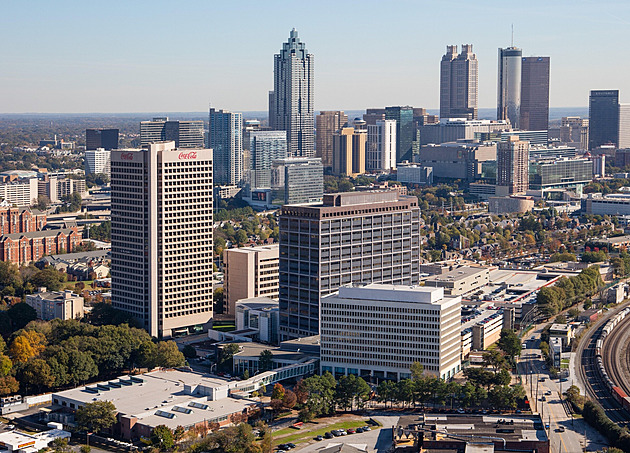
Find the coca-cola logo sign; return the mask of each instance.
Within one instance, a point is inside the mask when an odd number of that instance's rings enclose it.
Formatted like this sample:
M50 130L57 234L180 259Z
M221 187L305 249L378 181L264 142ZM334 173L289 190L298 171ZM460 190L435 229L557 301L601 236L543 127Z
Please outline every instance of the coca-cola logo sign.
M133 153L129 152L122 152L120 156L122 160L129 160L129 161L133 160Z
M178 159L181 160L196 159L197 157L197 152L195 151L191 151L189 152L180 152L178 156Z

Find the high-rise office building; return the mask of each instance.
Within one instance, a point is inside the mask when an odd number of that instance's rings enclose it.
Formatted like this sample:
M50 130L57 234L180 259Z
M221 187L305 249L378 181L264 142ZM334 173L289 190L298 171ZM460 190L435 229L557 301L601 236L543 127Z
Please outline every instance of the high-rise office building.
M106 150L117 149L118 147L119 133L119 129L109 128L111 129L105 129L97 128L99 129L90 128L86 130L86 150L95 150L101 148Z
M274 56L274 90L269 93L269 124L272 129L287 131L288 155L294 157L311 157L315 156L314 138L314 55L308 53L305 44L299 40L297 31L293 29L287 42L283 43L280 53Z
M496 185L503 188L505 194L516 194L526 192L529 186L529 142L520 140L518 136L514 135L508 137L507 141L497 142L497 176Z
M619 90L591 90L589 100L589 150L593 150L602 145L610 144L617 145L619 130Z
M213 150L214 180L215 184L236 185L241 184L243 173L242 160L243 162L242 129L242 114L211 108L209 114L209 147Z
M266 131L259 130L249 132L246 136L250 157L249 181L251 189L267 188L271 188L271 176L272 162L275 160L287 158L287 143L285 131Z
M521 90L522 58L522 49L514 47L498 48L498 83L497 106L497 120L509 120L513 128L520 129Z
M385 108L368 108L363 116L363 120L365 121L367 126L374 125L379 121L385 120Z
M198 331L206 327L212 318L213 226L212 198L212 149L176 149L174 142L151 143L147 148L112 151L111 161L112 263L112 306L133 315L152 336L165 337Z
M457 46L447 46L447 52L442 58L440 68L440 118L450 118L461 117L469 119L478 119L478 61L472 50L472 45L462 45L462 52L457 55Z
M224 290L227 307L224 307L224 312L232 316L236 315L235 305L238 300L259 297L266 297L277 299L278 295L279 255L279 244L254 247L245 247L228 249L224 250L224 261L225 275Z
M523 57L521 69L521 93L520 130L534 131L548 130L549 102L550 57Z
M630 148L630 104L619 104L618 136L617 147L620 148Z
M397 285L371 284L361 287L340 287L338 293L321 298L321 371L333 373L336 377L353 374L375 382L380 382L385 379L399 380L411 378L410 368L414 362L422 363L425 372L443 379L451 379L461 368L461 296L444 296L444 288L417 287Z
M366 150L367 130L357 129L350 127L344 127L333 134L333 166L332 171L334 175L356 177L357 175L365 173L365 160Z
M412 161L413 153L413 143L415 135L415 129L413 117L413 107L407 106L404 107L398 106L386 107L385 112L385 118L389 120L396 120L396 138L397 142L396 146L397 154L396 159L397 163L403 161Z
M167 117L157 117L150 121L144 121L140 123L140 131L141 147L147 146L151 143L163 141L174 141L177 148L204 148L204 130L203 121L183 121L171 120Z
M396 168L396 120L377 120L374 125L368 125L368 131L366 147L366 171L390 171Z
M327 168L333 168L333 134L346 125L348 121L347 115L342 111L321 111L316 118L316 157L322 158L322 164Z
M587 150L589 142L589 119L586 119L578 117L562 117L559 133L560 143L576 143L580 150Z
M278 205L300 203L316 203L321 202L323 195L323 167L320 158L287 158L273 161L272 166L271 182L272 190L272 201L274 205Z
M326 194L322 204L313 206L286 205L282 207L280 217L280 331L283 339L319 334L320 298L338 290L341 285L353 283L385 283L413 285L418 283L420 252L420 214L417 197L399 195L398 191L375 191Z
M85 163L85 174L104 174L110 177L110 168L111 150L99 149L95 150L87 150L84 157Z

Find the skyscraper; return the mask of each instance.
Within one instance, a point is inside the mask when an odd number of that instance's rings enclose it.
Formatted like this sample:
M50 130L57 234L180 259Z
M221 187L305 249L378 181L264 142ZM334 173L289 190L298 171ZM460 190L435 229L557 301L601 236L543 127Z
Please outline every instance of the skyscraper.
M365 172L365 157L367 134L367 130L362 130L351 127L344 127L333 134L333 174L341 176L350 176L354 177Z
M204 148L204 132L203 121L185 121L169 120L168 117L158 117L150 121L144 121L140 123L140 131L141 147L147 146L151 143L163 141L174 141L177 148Z
M521 94L520 129L531 131L548 130L549 104L549 93L550 61L550 57L522 57Z
M497 107L497 120L504 120L509 119L513 128L520 129L521 89L522 49L514 47L498 48L498 84Z
M619 132L619 90L591 90L589 100L589 150L592 150L602 145L609 144L617 145Z
M112 151L111 161L112 263L112 306L133 315L153 337L168 337L183 333L191 333L204 328L212 318L213 225L212 216L212 150L206 149L177 150L173 141L150 144L147 148Z
M294 157L311 157L315 155L314 142L314 56L308 53L305 45L298 37L298 32L294 28L290 33L289 40L284 43L280 53L274 56L274 89L269 95L269 124L272 129L285 130L287 134L288 154Z
M413 143L415 135L415 129L413 117L413 107L407 106L404 107L398 106L386 107L385 112L385 119L390 120L396 120L396 138L397 142L396 147L397 154L396 159L396 163L407 160L408 161L412 161L413 148Z
M321 111L316 118L316 157L321 157L323 166L330 168L333 166L333 134L344 126L348 121L347 115L342 111Z
M280 331L282 339L319 334L320 311L319 306L321 297L338 290L341 285L353 283L387 283L409 285L417 284L419 276L420 242L420 214L417 197L399 195L397 191L375 191L326 194L322 204L313 206L286 205L282 207L280 217Z
M366 171L388 171L396 169L396 124L395 120L377 120L374 125L368 125L368 133L366 147Z
M101 148L106 150L117 149L118 147L119 133L119 129L102 129L86 129L86 150L95 150Z
M508 137L507 141L497 142L497 174L496 185L502 188L506 194L514 194L526 192L529 186L529 142L520 140L518 136L514 135Z
M86 150L84 158L86 176L88 174L104 174L110 177L110 166L111 150L99 149L95 150Z
M320 158L297 158L293 158L279 159L272 162L272 178L271 182L272 190L272 201L274 205L316 203L321 202L323 195L323 167Z
M271 177L272 161L287 158L287 144L285 131L264 131L252 131L247 134L247 138L249 141L248 148L250 151L250 173L249 180L251 189L267 188L271 188Z
M619 104L619 114L618 131L618 135L617 148L630 148L630 104Z
M242 180L243 172L242 163L243 159L242 132L242 114L211 108L209 114L209 147L213 149L214 175L214 183L221 185L238 185Z
M440 68L440 118L450 118L461 117L469 119L478 119L478 61L472 50L472 45L462 45L462 52L457 56L457 46L447 46L447 52L442 58Z

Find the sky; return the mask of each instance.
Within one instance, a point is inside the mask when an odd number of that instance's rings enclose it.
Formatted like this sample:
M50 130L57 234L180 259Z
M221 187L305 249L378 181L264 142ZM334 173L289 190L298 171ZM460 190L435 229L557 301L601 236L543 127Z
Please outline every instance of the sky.
M524 56L551 56L550 107L588 106L589 89L619 89L621 102L630 102L630 60L627 56L630 4L628 0L530 0L526 1L412 0L311 1L187 0L14 1L2 0L0 19L0 113L201 112L211 106L234 111L267 110L268 93L273 83L273 59L294 26L310 52L315 55L315 110L341 109L354 110L391 105L410 105L434 109L439 107L439 63L447 45L471 43L479 61L479 108L489 108L496 106L497 48L510 46L512 23L515 46L522 48Z

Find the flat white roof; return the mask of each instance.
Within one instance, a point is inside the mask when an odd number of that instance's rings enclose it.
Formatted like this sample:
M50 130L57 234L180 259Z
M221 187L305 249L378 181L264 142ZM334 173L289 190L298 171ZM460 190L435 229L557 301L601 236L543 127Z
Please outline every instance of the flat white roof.
M374 283L361 287L354 287L344 286L339 288L338 296L345 299L368 300L399 302L423 303L428 304L440 304L450 300L452 298L444 299L444 288L416 286L385 284L379 284Z

